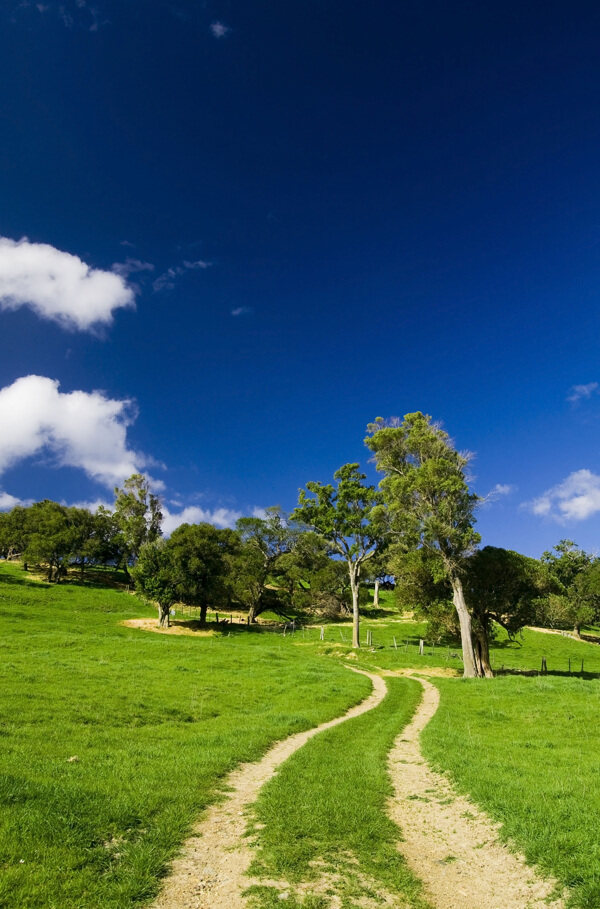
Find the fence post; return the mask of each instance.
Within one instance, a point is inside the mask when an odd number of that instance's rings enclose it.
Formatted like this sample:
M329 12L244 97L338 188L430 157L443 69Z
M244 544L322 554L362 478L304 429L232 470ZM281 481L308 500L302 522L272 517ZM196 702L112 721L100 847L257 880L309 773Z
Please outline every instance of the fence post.
M396 650L398 649L397 646L396 638L394 635L393 639L394 647Z
M419 642L419 655L424 655L424 643L423 639L420 639Z
M324 640L324 636L325 630L324 626L321 626L320 633L320 640L322 641Z

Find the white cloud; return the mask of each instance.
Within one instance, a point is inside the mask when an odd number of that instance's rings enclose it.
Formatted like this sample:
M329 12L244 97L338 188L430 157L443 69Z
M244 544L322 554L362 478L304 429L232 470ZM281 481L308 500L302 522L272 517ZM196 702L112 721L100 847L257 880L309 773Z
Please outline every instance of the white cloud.
M202 522L209 523L221 528L232 527L241 516L241 512L221 507L214 510L204 509L197 506L188 506L179 512L170 512L167 506L162 506L163 518L162 528L165 536L169 536L176 528L185 523L193 524Z
M251 307L245 306L241 306L231 310L231 314L234 318L243 315L250 314L254 311Z
M569 521L580 521L588 518L600 511L600 476L587 469L580 469L572 473L563 481L545 492L540 496L528 502L523 503L523 507L530 511L535 515L549 517L562 523Z
M225 37L231 30L230 28L220 21L216 21L210 24L210 29L214 37L218 39Z
M512 484L505 484L497 483L491 490L489 495L496 496L502 496L507 495L513 492L515 488Z
M571 387L569 395L566 400L572 403L576 403L583 399L586 400L599 391L599 382L590 382L592 383L576 385Z
M75 255L58 250L47 244L29 242L26 237L17 242L0 236L0 309L13 310L27 305L40 317L54 321L68 329L89 330L98 325L111 324L115 309L134 306L134 292L121 275L92 268Z
M29 504L29 501L23 500L0 490L0 511L8 511L18 505L24 505Z
M36 455L50 455L54 465L80 468L92 479L109 487L120 483L133 473L152 463L150 459L128 447L126 431L136 417L135 409L131 400L113 400L100 391L63 393L59 391L59 382L45 377L31 375L16 380L12 385L0 389L0 474L23 459ZM162 487L162 483L154 481L155 488Z
M163 273L157 277L153 283L153 287L154 291L170 290L175 287L176 279L190 270L206 269L210 267L212 263L202 260L195 261L185 261L180 265L170 267Z

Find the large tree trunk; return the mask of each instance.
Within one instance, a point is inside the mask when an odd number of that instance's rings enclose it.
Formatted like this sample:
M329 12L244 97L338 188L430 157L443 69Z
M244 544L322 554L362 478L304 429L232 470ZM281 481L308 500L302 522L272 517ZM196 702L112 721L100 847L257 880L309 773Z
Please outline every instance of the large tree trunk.
M378 608L379 604L379 590L380 582L377 578L374 583L374 589L373 606Z
M353 563L349 563L349 572L352 595L353 620L352 641L352 646L355 650L360 647L359 627L360 616L359 618L359 579L357 567Z
M170 607L160 604L158 605L159 613L159 627L170 627Z
M493 672L490 661L489 648L489 638L486 630L482 628L478 628L475 634L475 657L477 674L482 677L493 678Z
M473 678L478 676L475 661L475 657L472 638L471 617L465 602L462 584L459 577L453 577L451 581L453 593L453 602L459 619L460 627L464 669L463 673L463 677L468 678Z
M251 624L256 621L257 609L256 605L251 605L248 614L248 619L247 617L248 624Z
M201 624L205 625L206 624L207 616L207 607L208 606L204 605L200 607L200 618Z
M580 638L581 638L581 623L576 623L574 626L573 633L575 637Z

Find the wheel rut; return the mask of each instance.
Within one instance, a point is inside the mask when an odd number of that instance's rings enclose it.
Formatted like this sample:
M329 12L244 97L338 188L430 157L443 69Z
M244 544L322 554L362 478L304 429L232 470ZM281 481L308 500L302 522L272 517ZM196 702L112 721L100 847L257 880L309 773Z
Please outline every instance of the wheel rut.
M427 680L413 676L424 688L423 698L412 721L398 736L389 757L389 767L395 794L389 803L389 814L401 829L402 837L399 848L413 871L423 882L426 895L437 909L564 909L564 900L551 897L556 891L556 881L543 878L517 853L512 852L498 839L499 826L467 799L457 794L445 776L432 770L425 761L420 746L420 734L438 709L439 690Z
M369 711L381 703L387 692L384 678L355 668L351 670L371 678L374 690L368 697L343 715L304 732L297 733L274 745L259 762L243 764L231 773L224 781L227 792L224 798L208 808L172 865L171 872L164 882L162 890L151 909L241 909L247 905L242 893L251 883L247 875L253 853L245 835L247 825L246 810L256 799L262 786L271 778L281 764L315 735Z

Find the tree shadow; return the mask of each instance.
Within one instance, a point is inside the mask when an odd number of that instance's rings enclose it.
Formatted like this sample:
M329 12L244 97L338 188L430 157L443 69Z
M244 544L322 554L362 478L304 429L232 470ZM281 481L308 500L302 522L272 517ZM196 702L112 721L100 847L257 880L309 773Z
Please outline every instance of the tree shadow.
M0 581L2 584L22 586L38 589L43 588L47 589L55 585L45 581L39 580L34 580L27 576L25 572L23 572L23 576L16 576L12 574L5 574L0 571Z
M557 670L548 669L545 673L540 670L531 669L505 668L494 669L494 676L549 677L574 678L591 681L600 679L600 672L579 671Z

